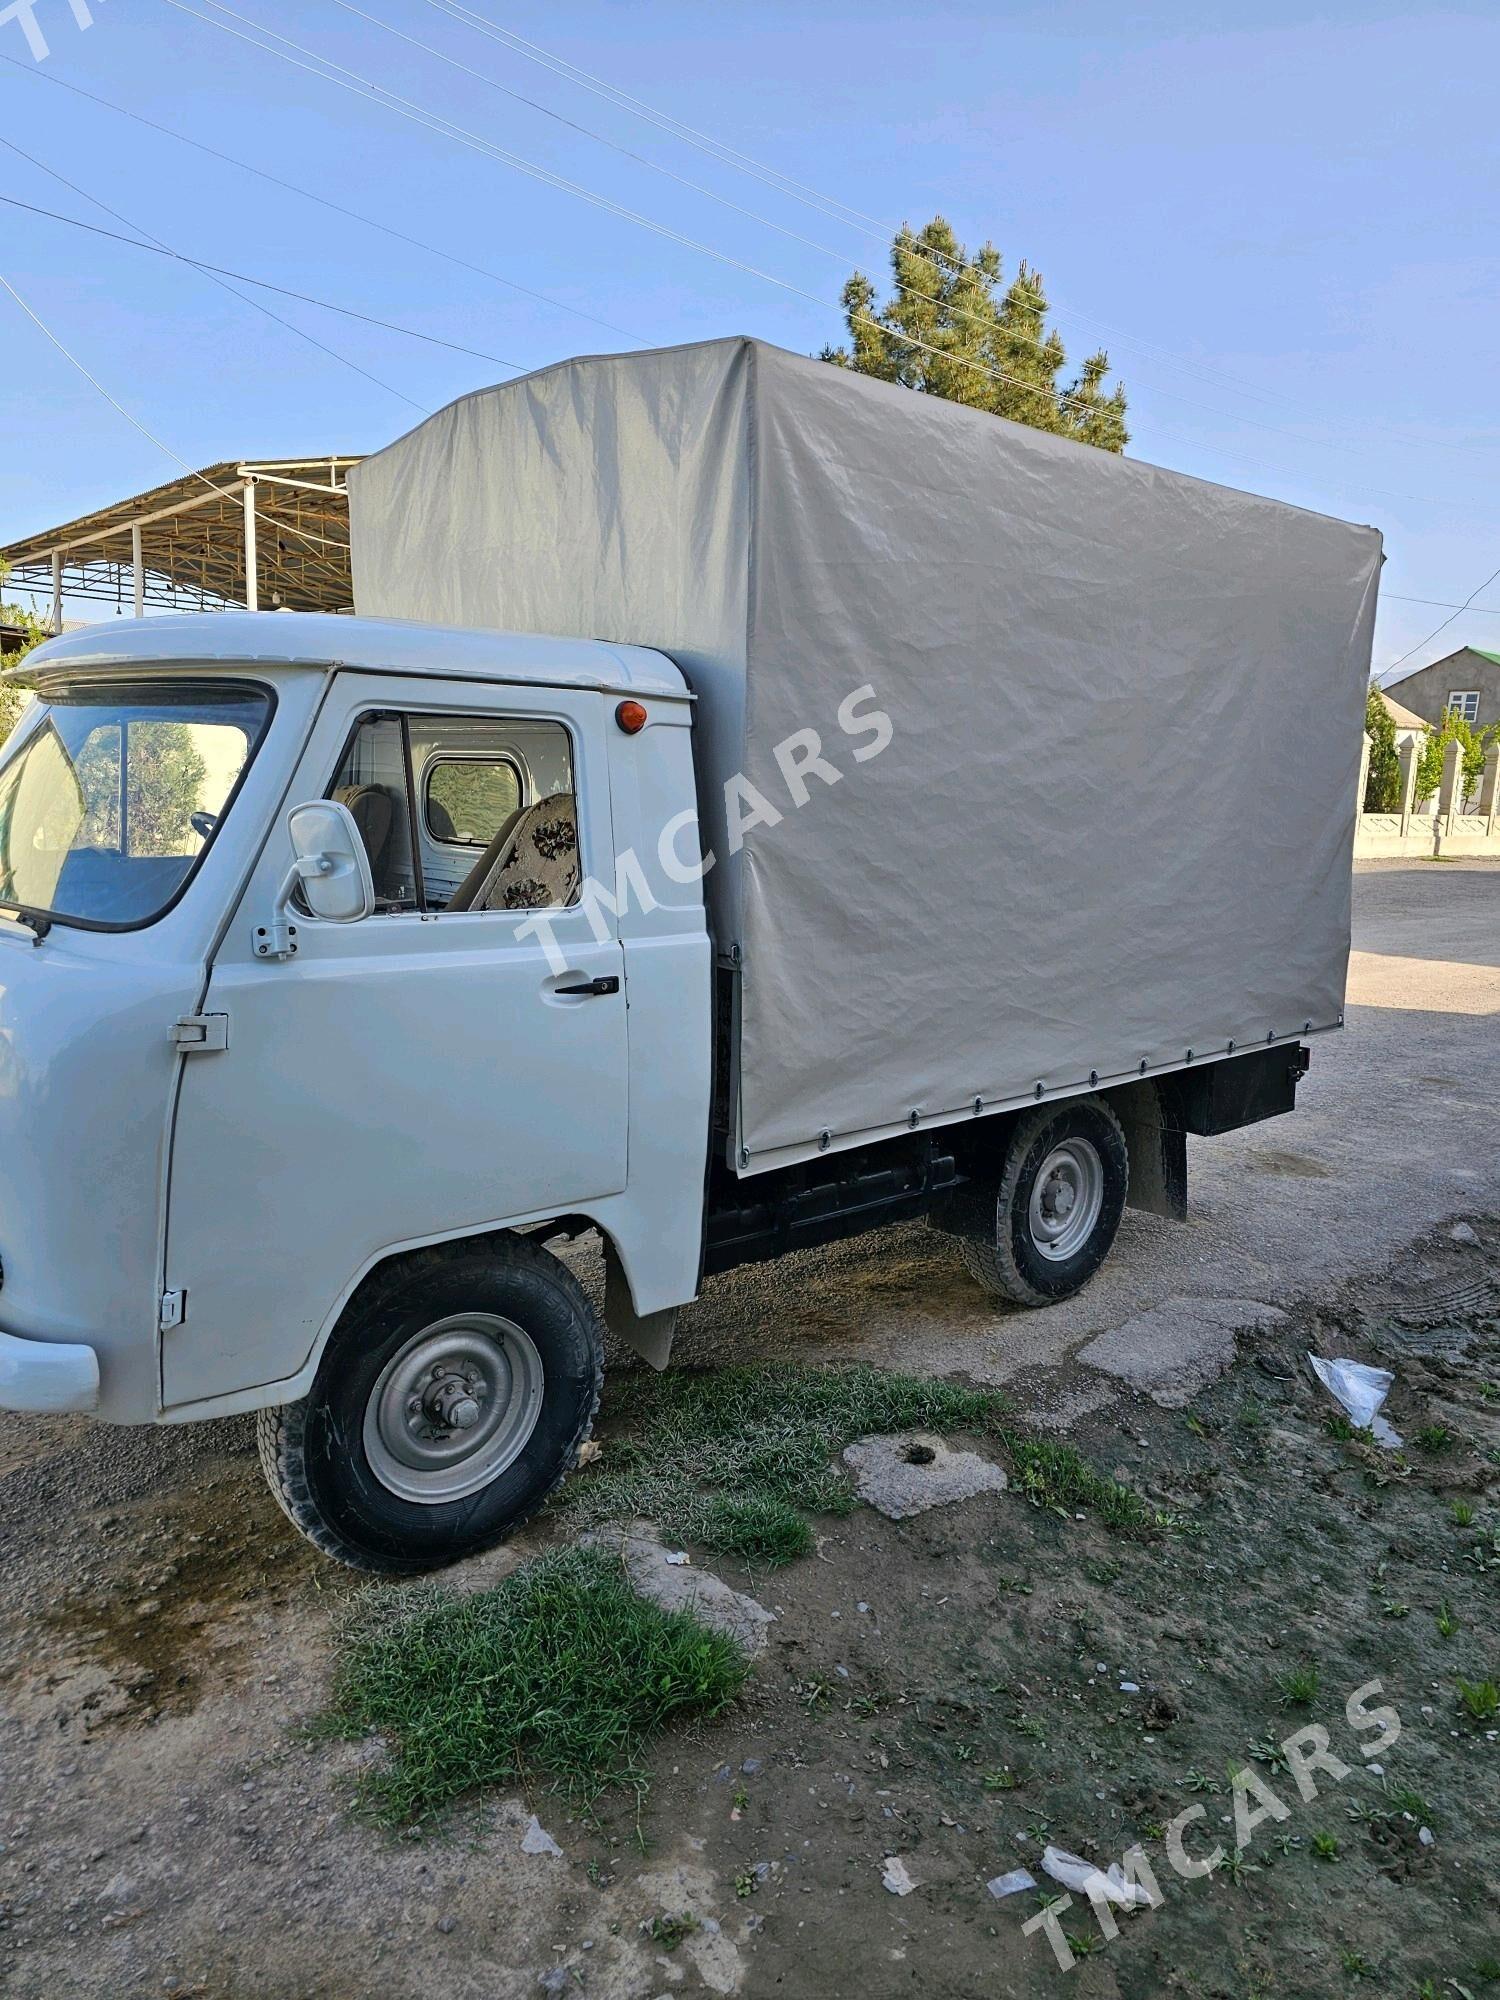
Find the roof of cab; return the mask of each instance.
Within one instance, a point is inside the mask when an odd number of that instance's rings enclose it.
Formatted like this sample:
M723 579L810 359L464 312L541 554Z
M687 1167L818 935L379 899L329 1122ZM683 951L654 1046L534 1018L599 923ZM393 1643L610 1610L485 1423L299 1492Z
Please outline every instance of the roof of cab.
M594 689L627 694L682 697L689 692L680 671L665 655L647 648L590 640L430 625L409 621L297 612L229 612L108 621L64 633L28 654L17 676L29 681L82 670L121 671L163 665L241 672L252 666L342 667Z

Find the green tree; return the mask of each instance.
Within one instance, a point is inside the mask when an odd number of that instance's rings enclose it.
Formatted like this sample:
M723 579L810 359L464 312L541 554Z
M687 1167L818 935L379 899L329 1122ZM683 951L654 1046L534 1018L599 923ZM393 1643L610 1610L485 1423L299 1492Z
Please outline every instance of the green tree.
M133 856L174 856L195 853L200 842L189 816L199 805L207 768L188 724L160 719L135 719L128 724L128 771L126 798L128 852ZM84 819L76 844L111 850L120 848L120 728L107 724L93 731L78 757L76 770L83 797Z
M1377 686L1372 682L1368 690L1365 730L1372 743L1363 811L1386 814L1399 811L1401 803L1401 768L1396 743L1395 722L1381 697Z
M7 668L14 667L32 649L50 635L46 626L28 609L17 603L7 603L0 599L0 623L20 628L26 636L18 653L4 655L4 663ZM8 737L27 698L29 690L11 683L0 684L0 743ZM0 590L8 578L9 566L0 562Z
M1041 275L1023 261L1006 286L999 252L988 242L971 257L940 215L918 233L904 225L893 241L890 264L896 291L884 308L877 306L875 282L856 270L842 294L850 345L822 351L827 361L1118 453L1128 442L1125 392L1121 384L1104 393L1110 362L1102 349L1087 357L1071 383L1059 383L1067 358L1059 334L1045 325L1048 306Z
M1500 723L1479 730L1454 709L1445 713L1440 728L1429 733L1419 758L1415 796L1419 803L1425 803L1439 788L1448 743L1457 739L1463 746L1463 771L1465 791L1471 794L1477 790L1488 745L1500 735Z

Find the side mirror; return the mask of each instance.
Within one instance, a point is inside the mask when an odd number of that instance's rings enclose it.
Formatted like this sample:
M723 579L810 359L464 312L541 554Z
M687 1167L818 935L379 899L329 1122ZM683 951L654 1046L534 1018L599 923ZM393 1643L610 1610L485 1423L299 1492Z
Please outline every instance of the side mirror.
M298 926L288 913L299 890L313 918L341 924L356 922L373 913L375 896L367 850L349 808L334 800L308 802L293 809L288 818L288 829L295 857L281 885L268 921L255 926L253 952L260 959L283 959L297 955Z
M368 854L352 814L346 806L333 800L302 804L290 813L288 827L296 859L294 866L305 902L314 917L339 924L359 921L374 912L375 898Z

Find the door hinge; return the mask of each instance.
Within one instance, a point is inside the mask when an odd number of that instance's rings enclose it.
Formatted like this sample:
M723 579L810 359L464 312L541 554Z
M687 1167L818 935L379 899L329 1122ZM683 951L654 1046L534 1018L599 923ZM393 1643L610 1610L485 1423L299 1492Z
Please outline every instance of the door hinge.
M175 1046L187 1052L221 1052L227 1050L229 1043L229 1016L225 1013L209 1013L181 1017L173 1025L173 1039Z
M186 1290L168 1290L161 1295L159 1325L162 1332L173 1329L184 1323L186 1312Z

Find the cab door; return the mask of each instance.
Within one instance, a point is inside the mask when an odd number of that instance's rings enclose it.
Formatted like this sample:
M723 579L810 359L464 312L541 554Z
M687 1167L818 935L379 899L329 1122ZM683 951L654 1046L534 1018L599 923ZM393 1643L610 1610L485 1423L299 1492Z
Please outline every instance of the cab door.
M335 678L285 805L333 795L348 803L371 855L377 914L343 927L295 913L296 955L268 961L257 956L255 933L266 921L292 856L283 811L211 966L203 1043L185 1052L171 1160L165 1271L182 1320L162 1333L163 1405L170 1408L295 1377L359 1277L390 1250L575 1209L625 1188L628 1086L623 952L612 915L582 901L578 881L614 881L604 695L343 673ZM411 745L460 735L466 717L478 742L514 745L524 807L572 793L579 851L571 889L553 865L490 887L507 905L458 908L463 852L428 889L435 826L446 853L452 815L431 819ZM478 867L484 828L462 828ZM533 823L567 826L566 812Z

